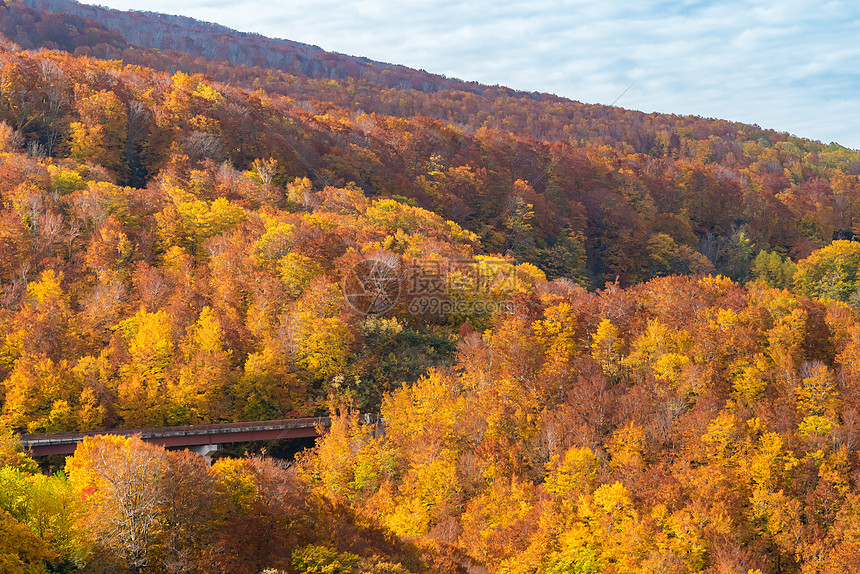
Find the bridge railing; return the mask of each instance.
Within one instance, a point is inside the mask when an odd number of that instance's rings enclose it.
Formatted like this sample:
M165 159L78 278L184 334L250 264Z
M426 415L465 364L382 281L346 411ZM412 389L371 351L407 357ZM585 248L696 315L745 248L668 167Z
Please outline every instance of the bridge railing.
M221 444L262 440L275 440L283 438L314 437L331 425L331 419L327 417L308 418L182 426L133 428L129 429L113 429L79 432L25 434L20 437L21 445L35 455L62 454L72 454L75 448L85 437L100 435L138 436L144 441L168 447L192 446L204 444Z

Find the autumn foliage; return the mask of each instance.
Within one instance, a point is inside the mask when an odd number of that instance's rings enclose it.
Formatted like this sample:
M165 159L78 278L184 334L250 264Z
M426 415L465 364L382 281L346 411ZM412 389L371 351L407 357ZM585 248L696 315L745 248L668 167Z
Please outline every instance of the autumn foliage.
M611 287L595 293L549 286L533 296L529 311L499 319L493 330L461 340L455 367L433 370L415 384L392 393L383 401L384 436L374 437L354 419L344 414L299 466L316 489L378 519L401 537L426 537L460 547L475 561L497 572L832 572L851 551L844 529L855 505L856 423L851 360L858 323L856 311L841 303L819 304L755 282L745 289L723 277L687 278L659 279L627 290Z
M860 199L860 154L846 148L725 121L632 112L472 84L253 37L227 51L238 35L185 22L88 8L68 19L14 0L0 8L0 153L0 569L8 572L451 573L829 573L857 570L860 495L857 488L860 378L859 251L853 212ZM50 477L17 446L16 434L290 418L331 414L332 430L289 465L261 456L220 459L210 466L198 455L161 449L135 438L91 437ZM204 48L163 31L190 34L220 33ZM415 301L417 287L444 300ZM379 425L364 424L366 413L380 413Z

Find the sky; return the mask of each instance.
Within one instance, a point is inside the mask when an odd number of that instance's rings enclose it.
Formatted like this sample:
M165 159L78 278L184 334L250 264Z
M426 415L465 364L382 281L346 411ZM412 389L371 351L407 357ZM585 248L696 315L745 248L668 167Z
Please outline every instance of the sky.
M312 44L327 50L420 69L460 79L528 91L546 92L587 103L611 104L647 112L689 114L744 122L828 143L832 141L860 150L860 3L850 0L819 1L785 0L285 0L99 0L93 3L124 10L134 9L179 14L249 32Z

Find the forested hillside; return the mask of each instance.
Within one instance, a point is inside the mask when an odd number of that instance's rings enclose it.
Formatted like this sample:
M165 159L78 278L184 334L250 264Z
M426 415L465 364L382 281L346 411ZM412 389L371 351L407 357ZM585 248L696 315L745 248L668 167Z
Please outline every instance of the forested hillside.
M642 113L468 83L177 18L143 13L124 14L62 2L15 2L0 10L0 304L0 562L12 572L479 572L592 573L651 572L770 573L851 571L857 557L858 315L860 152L727 121ZM46 477L15 443L15 434L269 419L334 414L333 430L289 467L265 457L220 460L210 468L196 455L165 451L134 440L99 438L84 443L58 476ZM383 414L380 432L358 422L369 411Z

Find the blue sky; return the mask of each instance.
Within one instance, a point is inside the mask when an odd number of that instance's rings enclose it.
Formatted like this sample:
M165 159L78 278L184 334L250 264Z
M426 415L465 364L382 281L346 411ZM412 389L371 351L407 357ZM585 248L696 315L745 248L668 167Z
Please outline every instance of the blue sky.
M632 0L354 0L289 0L278 2L258 0L98 0L98 4L121 9L140 9L185 15L238 29L317 45L324 49L391 62L463 79L555 94L588 103L612 103L635 79L635 84L616 104L625 108L735 120L860 149L860 3L848 1Z

